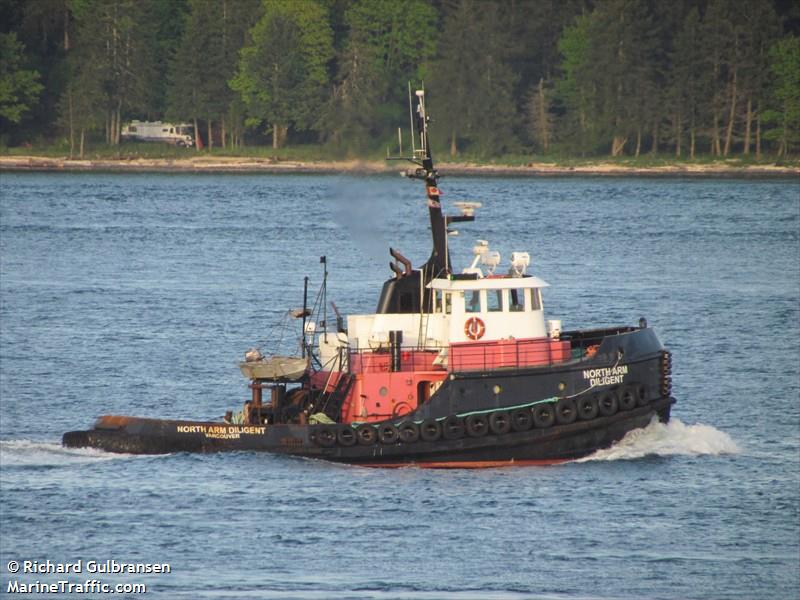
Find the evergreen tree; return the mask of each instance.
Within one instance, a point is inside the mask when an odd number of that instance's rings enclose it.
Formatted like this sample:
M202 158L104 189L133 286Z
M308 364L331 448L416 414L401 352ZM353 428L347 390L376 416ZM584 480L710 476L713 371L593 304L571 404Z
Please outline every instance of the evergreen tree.
M778 142L777 153L779 157L786 156L789 152L800 150L800 38L792 35L774 44L769 53L771 62L770 69L774 79L772 84L774 103L775 108L768 111L764 116L764 122L774 126L765 133L765 138Z
M590 15L586 14L576 18L574 24L565 28L557 46L563 58L560 67L563 76L556 82L557 99L565 109L559 127L563 137L571 142L572 147L582 155L599 143L599 127L596 121L596 87L593 81L589 41L591 21Z
M67 82L67 75L65 71L66 54L71 44L71 17L68 0L38 0L20 2L19 20L15 27L19 40L24 43L29 61L29 67L39 72L44 89L40 96L40 100L27 115L23 126L28 130L29 134L46 135L52 130L51 125L59 97Z
M192 120L195 126L195 139L200 139L198 121L203 118L208 126L206 139L210 148L214 145L214 122L218 122L219 140L224 147L227 142L227 132L232 128L239 136L241 108L237 112L236 95L228 83L236 74L239 50L244 44L246 33L258 18L260 7L258 0L190 0L183 34L170 67L168 98L169 113L181 120Z
M102 84L103 80L99 65L86 60L83 51L73 51L67 59L67 85L61 96L58 106L59 123L68 131L70 150L69 158L74 158L78 144L78 157L83 159L85 154L87 132L102 128L105 122L104 115L105 105Z
M672 109L675 116L675 134L676 156L681 157L682 138L687 130L689 135L689 157L694 160L696 154L698 129L703 115L702 110L705 100L704 92L710 87L712 73L708 68L708 62L702 51L702 25L698 9L694 6L687 14L675 39L670 78L670 97Z
M517 145L512 129L517 113L517 108L513 94L516 78L510 66L512 51L509 18L505 5L497 3L484 3L473 0L458 0L446 5L439 57L434 66L435 76L431 83L431 105L438 127L449 135L451 157L455 156L462 145L484 156L506 152Z
M231 87L241 94L249 114L248 124L256 125L266 122L272 130L273 149L280 147L286 140L290 126L298 130L316 129L320 127L319 112L324 101L329 79L327 67L333 55L333 36L326 9L315 0L264 0L264 15L251 30L252 42L241 50L238 72L230 83Z
M533 142L539 151L547 152L556 135L556 113L559 109L554 88L554 84L561 60L558 43L564 28L574 22L575 18L588 8L587 0L520 0L510 4L508 8L512 38L512 50L509 63L516 80L514 96L516 102L522 102L521 119L516 119L515 131L524 139Z
M344 11L344 24L348 30L347 42L338 55L338 68L326 117L332 143L350 150L366 149L375 140L385 140L395 127L405 122L403 118L408 82L424 80L426 66L435 53L435 29L437 14L431 6L422 0L356 0Z
M736 117L743 122L743 141L742 154L749 154L753 139L753 126L755 121L756 154L760 156L761 152L760 133L761 107L769 93L770 75L770 62L769 51L774 42L780 35L780 22L778 16L769 0L752 0L740 5L739 26L741 54L739 64L739 82L738 89L741 96L741 109Z
M74 51L77 55L71 75L82 85L81 94L98 93L103 97L87 99L86 106L96 107L104 113L106 140L110 145L119 145L122 115L147 113L154 110L158 77L155 35L156 31L151 25L147 17L152 8L154 0L72 0L71 9L75 19L75 38Z
M4 130L11 123L19 123L27 112L31 111L36 103L43 88L38 71L25 68L24 45L18 41L15 33L0 34L0 117L4 122Z

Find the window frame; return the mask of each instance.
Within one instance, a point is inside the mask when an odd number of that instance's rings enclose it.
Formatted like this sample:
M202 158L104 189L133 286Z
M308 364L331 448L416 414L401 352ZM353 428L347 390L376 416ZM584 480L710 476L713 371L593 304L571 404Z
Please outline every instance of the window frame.
M483 308L484 299L483 298L483 290L477 289L470 290L465 290L464 299L464 312L470 314L484 313ZM477 293L477 303L474 302L474 298ZM468 301L467 297L468 293L470 297Z

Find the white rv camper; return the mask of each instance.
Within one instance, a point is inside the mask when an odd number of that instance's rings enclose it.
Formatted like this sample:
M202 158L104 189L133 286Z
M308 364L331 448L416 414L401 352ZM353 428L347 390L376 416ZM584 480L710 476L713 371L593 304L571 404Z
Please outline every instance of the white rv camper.
M189 147L194 145L193 132L193 127L189 124L182 124L162 123L161 121L149 122L135 120L124 126L121 133L122 140L157 142L163 142L183 147Z

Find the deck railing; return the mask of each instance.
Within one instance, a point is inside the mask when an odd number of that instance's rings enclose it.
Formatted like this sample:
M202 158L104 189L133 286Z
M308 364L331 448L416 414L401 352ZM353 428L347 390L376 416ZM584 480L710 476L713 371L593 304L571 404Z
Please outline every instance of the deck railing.
M574 360L586 360L593 357L605 337L636 331L636 327L623 326L610 328L562 332L559 339L544 338L495 340L482 342L466 342L454 343L446 347L427 347L423 349L415 347L401 347L395 370L400 372L445 370L456 372L488 371L497 369L547 366ZM348 354L350 373L362 372L371 373L392 371L393 357L390 349L351 349Z
M457 372L470 371L487 371L506 368L516 368L545 366L568 361L572 358L570 342L547 338L518 340L514 339L482 342L458 343L451 344L448 365L449 370Z

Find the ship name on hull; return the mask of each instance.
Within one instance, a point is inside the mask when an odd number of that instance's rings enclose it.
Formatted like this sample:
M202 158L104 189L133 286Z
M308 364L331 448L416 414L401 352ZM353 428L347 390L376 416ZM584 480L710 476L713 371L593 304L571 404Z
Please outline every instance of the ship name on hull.
M615 367L584 370L582 373L585 380L588 380L591 387L619 384L623 382L625 376L628 372L628 365L621 365Z
M241 434L262 435L266 432L266 428L262 426L229 426L207 425L177 425L177 433L202 433L206 438L219 439L239 439Z

